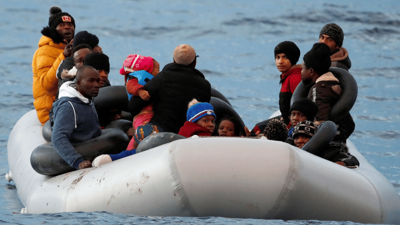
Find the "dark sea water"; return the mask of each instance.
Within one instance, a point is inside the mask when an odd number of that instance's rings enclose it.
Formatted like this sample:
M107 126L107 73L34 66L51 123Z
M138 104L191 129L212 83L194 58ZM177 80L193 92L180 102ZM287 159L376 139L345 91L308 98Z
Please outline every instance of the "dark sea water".
M197 65L214 87L226 96L249 128L257 122L265 119L278 109L279 73L275 66L273 49L281 41L290 40L295 42L301 50L301 58L318 40L320 28L327 23L334 22L340 25L345 33L344 47L349 51L353 66L350 71L358 83L359 93L357 101L351 112L357 127L350 139L373 166L385 176L400 193L400 0L364 1L339 0L333 1L304 1L296 0L266 1L262 0L246 1L190 1L121 0L73 1L27 0L11 1L1 0L0 17L0 174L2 178L8 172L7 151L7 139L14 125L21 116L33 108L31 60L41 36L40 31L48 22L48 10L53 5L57 5L74 16L76 23L76 32L86 30L97 35L104 52L110 57L111 69L109 78L112 84L123 84L123 78L118 72L126 56L133 53L155 57L162 67L171 62L173 49L178 45L184 43L192 45L200 56ZM19 213L23 207L18 198L15 185L0 178L0 223L23 224L219 224L346 224L350 222L296 221L242 219L231 219L215 217L197 218L165 217L142 217L101 212L89 213L68 213L33 215Z

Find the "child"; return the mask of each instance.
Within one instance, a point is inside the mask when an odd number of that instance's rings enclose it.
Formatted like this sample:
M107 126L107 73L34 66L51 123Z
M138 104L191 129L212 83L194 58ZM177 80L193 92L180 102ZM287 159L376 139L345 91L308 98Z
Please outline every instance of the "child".
M220 121L220 122L218 126L218 136L223 136L232 137L239 136L239 127L238 122L235 118L231 117L223 117Z
M347 146L341 142L331 141L327 147L318 155L320 157L336 163L340 165L353 168L359 166L359 162L356 157L352 156L348 151ZM296 147L301 148L315 135L318 129L314 123L310 121L303 121L298 123L294 128L293 134L294 142Z
M149 100L151 96L149 94L144 88L143 85L154 76L158 74L160 66L158 62L151 57L148 57L135 54L131 54L124 60L123 66L120 70L120 74L125 76L125 83L128 95L128 100L130 100L132 96L140 96L144 100ZM133 127L134 129L149 122L152 118L154 114L151 104L143 108L141 112L134 117L133 122ZM135 141L133 137L128 145L127 149L133 149Z
M289 112L290 112L290 116L289 117L291 126L288 133L288 137L292 139L292 133L294 128L297 124L297 123L308 120L313 122L318 111L318 108L316 104L309 99L305 99L300 99L292 104L292 105Z
M188 106L187 116L187 120L184 124L180 129L178 134L186 137L190 137L194 135L203 136L211 136L215 128L215 124L216 116L213 110L213 106L209 103L203 102L199 103L196 99L193 99Z
M288 134L288 130L286 124L282 121L277 119L273 119L269 121L268 122L268 123L264 130L264 135L267 139L272 140L280 141L285 142L287 138Z
M158 133L159 131L156 125L148 124L147 124L143 126L139 126L135 131L135 133L132 139L134 139L135 140L134 145L134 149L123 151L121 153L117 154L104 154L97 157L93 160L92 165L93 167L97 167L103 164L123 158L131 155L136 154L136 149L140 142L147 137L155 133Z

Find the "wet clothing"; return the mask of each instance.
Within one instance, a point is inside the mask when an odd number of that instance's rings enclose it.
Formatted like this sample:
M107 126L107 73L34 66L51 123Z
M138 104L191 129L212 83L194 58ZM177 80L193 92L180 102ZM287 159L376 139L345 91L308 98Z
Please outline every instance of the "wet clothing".
M129 103L129 109L133 116L137 115L143 108L153 102L153 107L154 115L150 122L162 128L166 132L178 133L180 128L185 122L188 103L195 97L200 102L209 102L211 97L211 85L200 71L189 66L173 63L171 63L166 65L160 73L144 85L144 87L149 93L151 97L149 101L144 101L138 96L133 96Z
M343 46L336 51L332 53L331 54L331 67L338 67L343 69L348 70L351 68L351 63L347 49L346 50Z
M180 129L178 134L183 136L186 137L190 137L194 135L203 136L211 136L211 134L209 130L203 127L196 123L192 122L186 121L182 127Z
M302 80L301 73L301 69L302 71L301 65L295 65L290 68L290 70L280 75L281 78L280 83L282 84L279 96L279 105L282 117L283 117L285 124L287 124L288 125L290 121L289 117L290 103L291 98L296 88L301 81Z
M320 76L316 81L316 82L309 85L306 87L312 86L309 91L308 98L317 104L318 108L318 112L316 116L316 121L324 121L329 120L331 110L333 106L337 102L339 98L341 93L341 89L339 81L330 71ZM335 121L338 127L338 132L333 140L338 141L345 142L347 138L351 135L355 128L355 124L349 112L339 121Z
M58 44L54 43L52 39L46 36L42 36L38 43L39 47L36 51L33 57L32 65L33 75L33 88L34 105L37 112L38 117L39 121L43 124L49 120L49 112L55 99L58 88L57 84L58 80L56 76L56 71L61 61L65 59L63 52L65 47L65 43L60 43Z
M71 166L78 169L81 162L85 161L72 145L73 144L84 142L100 136L102 132L94 104L91 99L86 98L75 89L75 83L70 81L63 84L60 88L60 98L54 104L54 124L52 132L52 140L55 149L60 156Z

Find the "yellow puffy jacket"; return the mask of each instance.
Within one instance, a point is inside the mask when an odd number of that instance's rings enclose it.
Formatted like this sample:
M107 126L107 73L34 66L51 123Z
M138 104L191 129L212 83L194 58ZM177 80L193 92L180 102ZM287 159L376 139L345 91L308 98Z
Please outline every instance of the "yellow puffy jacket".
M38 43L39 47L36 51L33 57L32 65L33 73L33 89L34 105L37 112L38 117L39 121L43 124L49 120L49 113L53 103L54 102L58 87L58 80L56 76L56 71L61 61L65 59L63 52L65 47L64 43L55 44L51 38L44 36L42 36Z

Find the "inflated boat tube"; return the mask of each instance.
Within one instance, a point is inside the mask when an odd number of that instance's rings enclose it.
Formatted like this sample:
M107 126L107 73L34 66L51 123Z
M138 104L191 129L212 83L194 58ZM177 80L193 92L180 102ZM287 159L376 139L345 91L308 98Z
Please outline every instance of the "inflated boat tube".
M332 107L330 115L330 120L336 122L343 118L352 108L357 98L358 93L358 89L357 84L353 76L347 71L343 69L339 68L332 68L332 67L328 70L331 72L338 78L342 89L342 92L339 99L336 104ZM300 82L292 96L291 101L291 105L296 101L302 98L307 98L309 90L305 86L303 82Z
M129 142L129 138L122 130L110 128L111 129L105 129L102 131L102 135L98 137L85 142L73 145L77 151L81 154L84 159L92 161L96 156L103 154L117 154L125 149ZM60 174L76 170L63 160L55 150L52 143L46 143L41 145L34 149L31 155L30 159L32 167L37 173L51 176Z
M114 128L119 129L125 132L127 132L131 127L132 129L132 121L124 119L118 119L120 120L115 120L108 124L105 128L106 129L110 128Z
M51 142L51 137L52 131L51 127L50 120L46 122L43 127L42 132L43 137L47 142Z
M100 88L98 96L94 98L95 106L97 111L119 109L125 111L129 111L128 106L128 97L125 86L119 85L115 85L117 86L109 86Z
M225 96L221 93L215 89L213 88L211 88L211 96L214 97L218 98L225 102L230 106L232 106L231 104Z
M220 99L215 97L211 97L210 104L213 105L214 111L217 116L216 124L219 124L220 119L221 119L225 116L227 116L235 118L240 123L239 125L240 129L239 132L239 136L246 135L244 129L244 123L241 118L235 110L227 103Z
M337 131L337 127L336 124L331 121L326 121L318 126L318 130L314 136L302 147L302 149L311 153L315 155L319 155L335 136Z
M159 132L161 133L156 133L149 136L142 140L138 146L136 150L136 153L142 152L152 148L154 148L164 144L172 142L176 140L185 139L186 137L170 132Z

